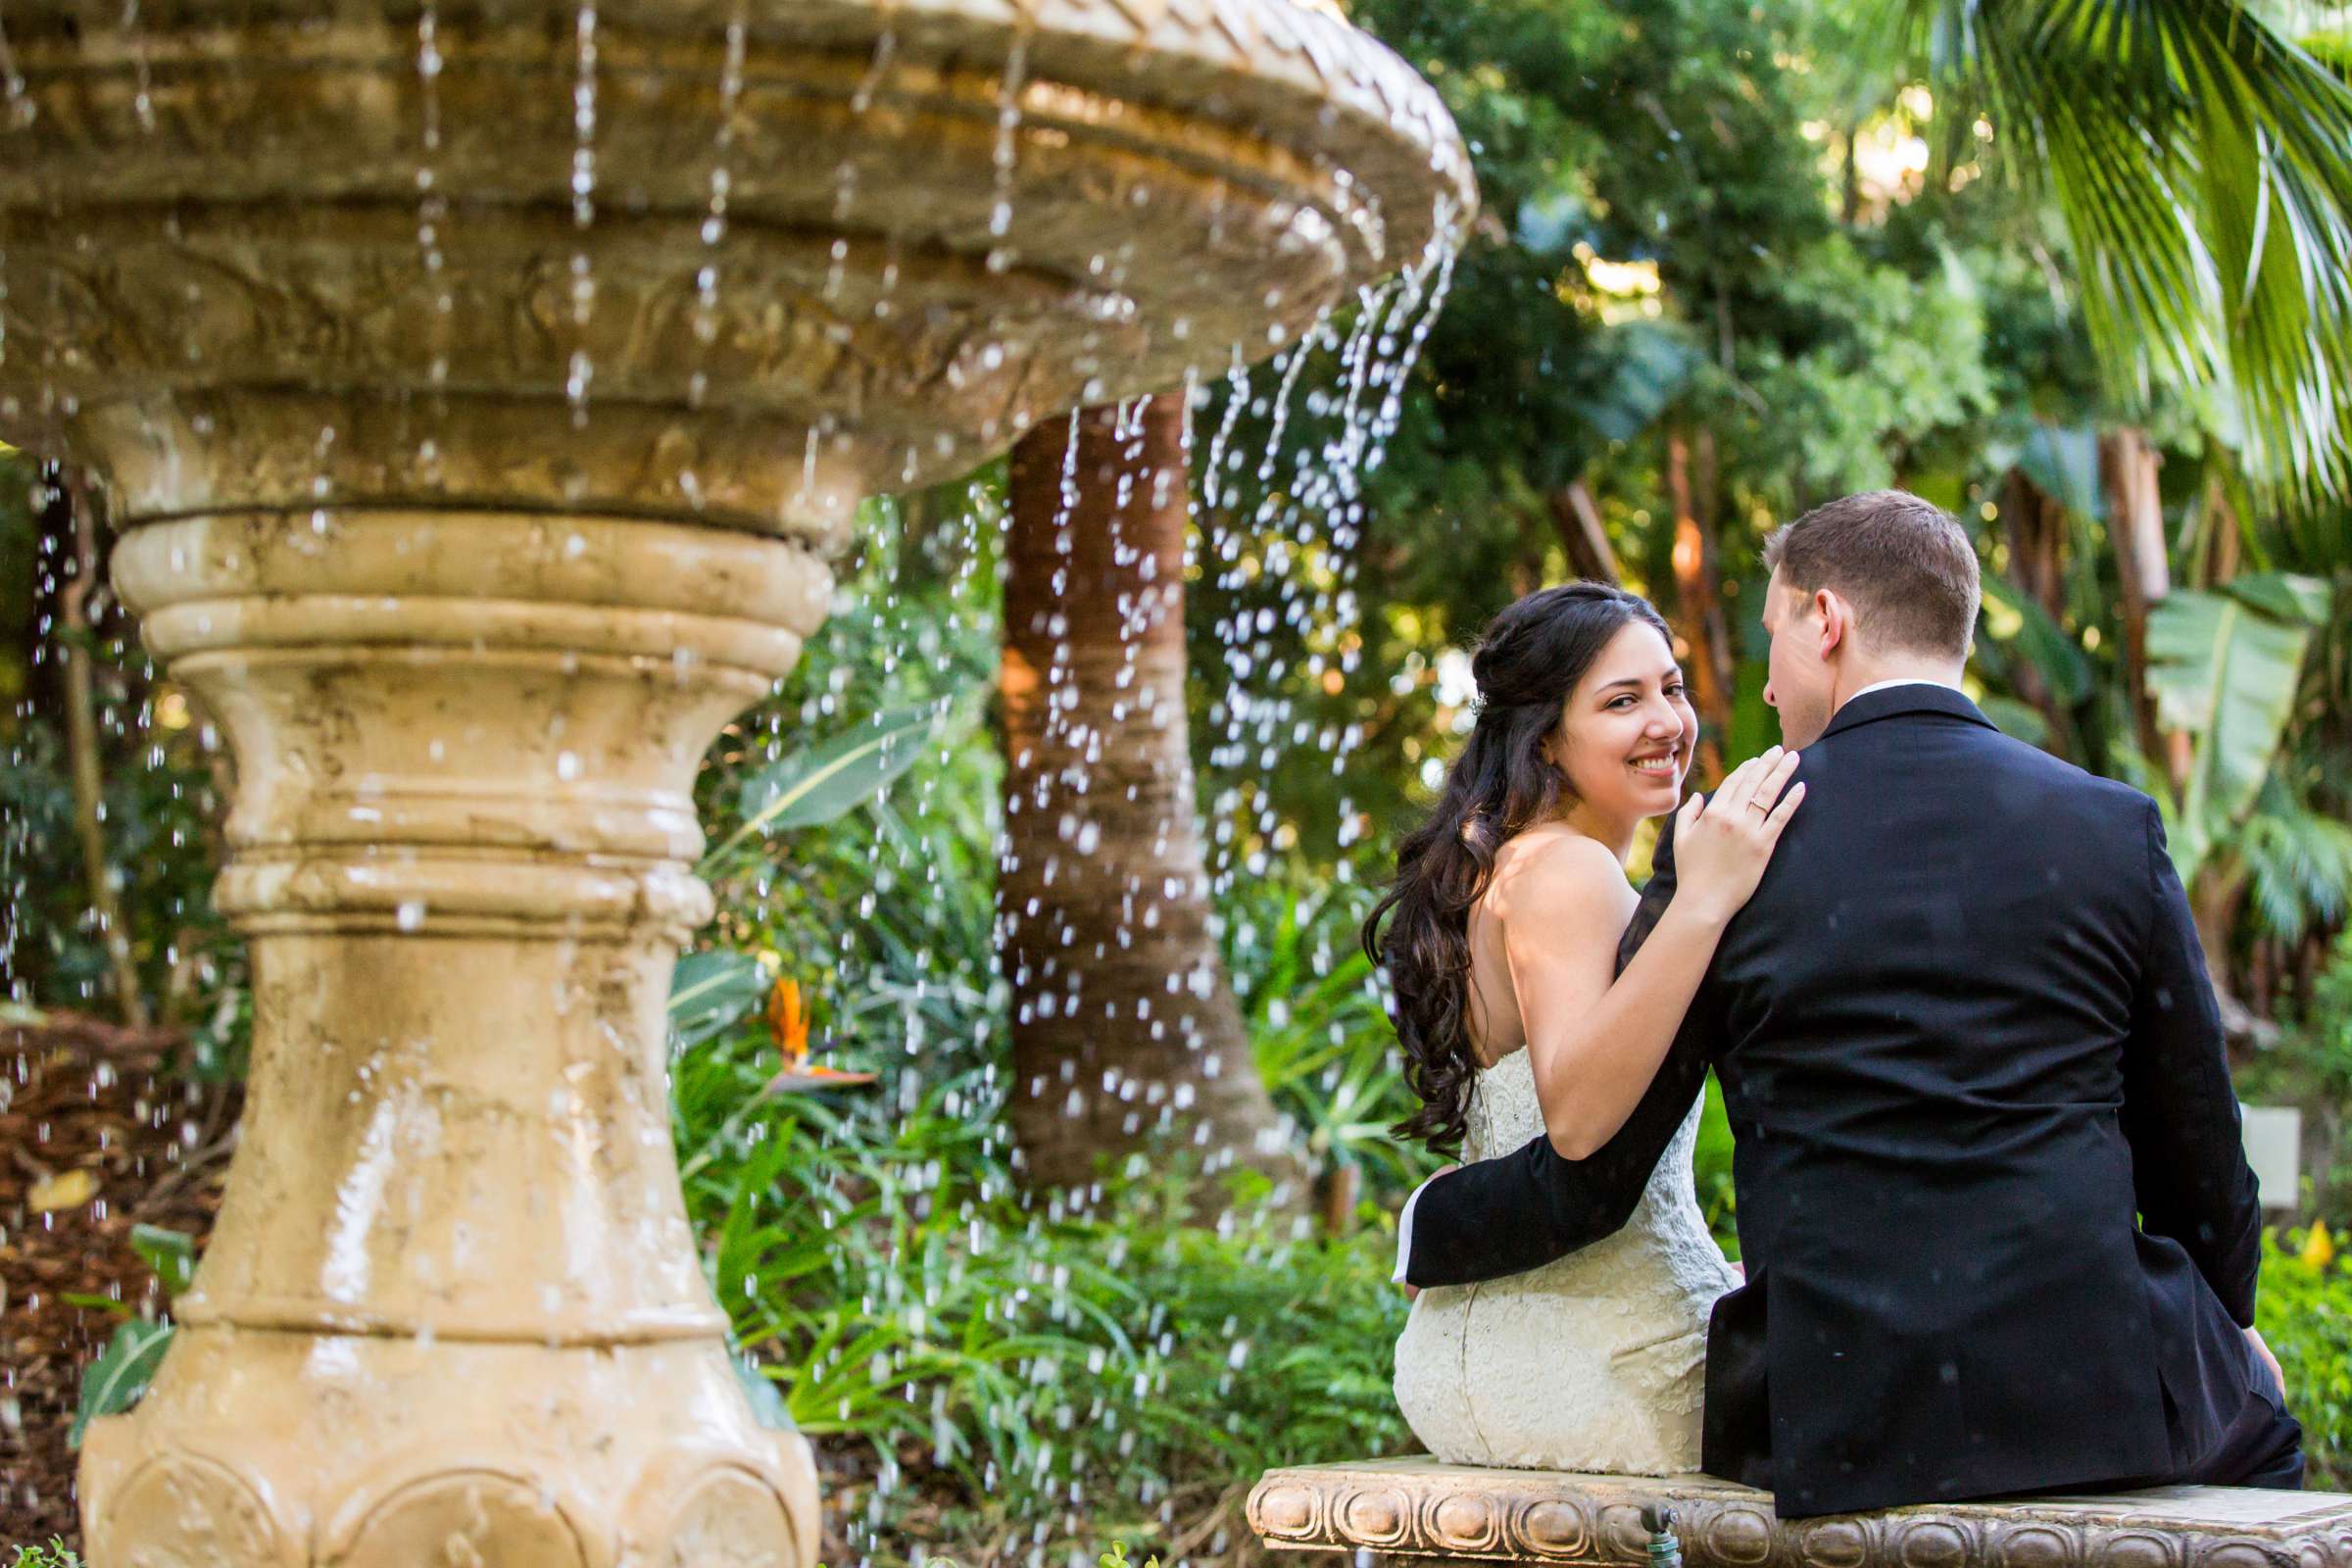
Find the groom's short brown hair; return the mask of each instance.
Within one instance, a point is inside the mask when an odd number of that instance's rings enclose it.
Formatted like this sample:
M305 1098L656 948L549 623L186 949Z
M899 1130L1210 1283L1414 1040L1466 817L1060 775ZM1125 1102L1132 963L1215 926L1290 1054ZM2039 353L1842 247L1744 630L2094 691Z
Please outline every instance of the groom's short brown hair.
M1774 532L1763 546L1766 568L1779 571L1784 585L1808 595L1826 587L1851 603L1861 635L1877 647L1965 660L1971 650L1981 595L1979 560L1965 529L1942 509L1906 491L1883 490L1846 496L1823 505Z

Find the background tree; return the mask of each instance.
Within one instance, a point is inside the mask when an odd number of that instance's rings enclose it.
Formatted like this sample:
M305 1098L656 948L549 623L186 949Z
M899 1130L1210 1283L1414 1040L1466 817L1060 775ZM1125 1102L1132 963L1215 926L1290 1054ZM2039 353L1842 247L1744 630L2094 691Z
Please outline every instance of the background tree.
M1169 1136L1205 1152L1207 1172L1236 1161L1267 1171L1301 1199L1290 1136L1257 1076L1215 940L1186 729L1185 581L1189 434L1185 396L1180 392L1043 422L1016 446L1009 463L1001 669L1004 826L998 891L1003 967L1011 984L1012 1129L1029 1179L1046 1186L1082 1187L1101 1162Z

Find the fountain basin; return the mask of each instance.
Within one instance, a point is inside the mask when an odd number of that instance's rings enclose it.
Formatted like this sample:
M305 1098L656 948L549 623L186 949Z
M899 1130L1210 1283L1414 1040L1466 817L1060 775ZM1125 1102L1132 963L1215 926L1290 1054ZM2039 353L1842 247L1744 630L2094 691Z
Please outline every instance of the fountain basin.
M789 6L629 0L581 8L519 0L314 8L203 0L140 6L133 33L86 7L50 1L10 8L0 179L0 429L104 470L123 514L425 500L670 515L836 543L858 497L959 474L1052 413L1176 384L1274 351L1363 282L1411 264L1468 214L1467 158L1435 93L1386 49L1345 24L1277 0L794 0Z

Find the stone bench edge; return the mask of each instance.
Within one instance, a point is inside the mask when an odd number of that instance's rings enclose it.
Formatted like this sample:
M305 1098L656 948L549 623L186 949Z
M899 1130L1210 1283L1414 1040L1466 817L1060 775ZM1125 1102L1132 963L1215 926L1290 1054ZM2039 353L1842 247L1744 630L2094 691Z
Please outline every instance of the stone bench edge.
M1666 1478L1603 1477L1453 1466L1419 1457L1280 1468L1261 1476L1247 1501L1248 1524L1268 1548L1298 1550L1368 1550L1387 1556L1640 1567L1647 1562L1638 1511L1646 1502L1670 1504L1689 1568L2352 1568L2352 1494L2250 1494L2242 1489L2167 1488L2139 1494L1918 1506L1878 1513L1780 1521L1768 1494L1700 1476ZM2292 1515L2269 1522L2242 1517L2255 1497ZM2211 1496L2214 1518L2193 1516L2200 1495Z

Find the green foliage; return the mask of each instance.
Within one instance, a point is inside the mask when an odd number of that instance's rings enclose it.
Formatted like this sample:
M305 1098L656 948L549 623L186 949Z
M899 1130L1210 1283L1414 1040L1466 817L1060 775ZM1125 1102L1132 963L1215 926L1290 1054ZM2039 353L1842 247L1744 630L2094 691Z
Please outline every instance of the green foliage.
M1735 756L1771 739L1752 607L1762 531L1835 491L1892 480L1934 496L1977 523L1989 573L1977 671L1996 717L2093 765L2128 765L2117 600L2095 442L2127 408L2165 443L2168 516L2185 564L2224 527L2199 491L2230 473L2200 397L2152 408L2096 376L2075 272L2121 299L2133 278L1980 167L1972 115L1936 110L1957 147L1891 203L1862 200L1850 177L1856 139L1872 127L1928 128L1887 63L1812 7L1684 0L1360 0L1352 12L1435 79L1471 139L1487 209L1396 411L1386 462L1317 481L1347 431L1336 353L1321 348L1288 398L1267 370L1220 385L1200 415L1199 463L1220 456L1188 576L1195 753L1213 838L1224 951L1269 1088L1318 1156L1363 1174L1359 1232L1343 1241L1178 1223L1183 1165L1122 1172L1085 1209L1021 1203L1005 1150L1005 988L995 966L996 740L977 712L996 673L1001 473L864 509L834 613L786 686L725 733L697 783L720 917L674 977L672 1121L688 1201L762 1419L873 1449L874 1483L843 1497L869 1547L1023 1535L1035 1545L1168 1539L1264 1465L1394 1451L1407 1441L1387 1387L1404 1301L1387 1283L1394 1203L1434 1162L1389 1130L1409 1106L1378 988L1353 937L1396 826L1467 726L1458 652L1518 592L1568 572L1559 517L1568 485L1586 483L1632 583L1670 596L1666 431L1710 443L1714 528L1739 654ZM2249 626L2304 626L2293 601L2246 580L2167 611L2158 686L2222 739L2198 765L2265 933L2315 941L2342 920L2352 866L2338 779L2351 776L2352 635L2312 625L2299 680ZM216 806L200 718L179 729L125 712L109 731L109 827L148 979L198 1025L200 1070L236 1072L251 1015L238 957L203 906ZM26 719L0 786L19 895L15 975L49 1002L91 996L104 960L86 931L53 729ZM2308 1105L2352 1103L2352 966L2338 962L2263 1060ZM2049 608L2003 574L2004 523L1979 509L2012 466L2068 508L2067 580ZM802 985L826 1060L879 1075L872 1090L768 1093L778 1059L757 1003L777 977ZM2265 1312L2314 1389L2344 1373L2340 1313L2337 1276L2276 1283L2266 1262ZM2255 570L2341 579L2352 566L2352 525L2289 529L2258 514L2240 539ZM1719 1238L1734 1249L1729 1129L1712 1091L1698 1148L1698 1193ZM2217 329L2198 351L2237 364L2281 318L2269 255L2245 295L2264 315ZM1389 295L1336 324L1405 343L1419 318ZM2062 33L2044 75L2079 64L2086 39ZM2036 680L2059 699L2057 734L2023 694ZM24 564L23 534L0 526L0 567ZM2019 7L1972 8L2005 41ZM2268 167L2217 138L2218 170ZM127 678L145 672L119 639L103 651ZM108 1387L136 1393L133 1342Z
M2262 930L2287 944L2299 943L2316 929L2340 929L2352 907L2352 825L2317 811L2276 773L2264 781L2254 808L2235 835L2234 848L2246 867L2250 903Z
M1694 1188L1710 1232L1729 1259L1739 1260L1741 1256L1737 1228L1737 1206L1733 1165L1735 1143L1719 1082L1711 1072L1706 1081L1702 1118L1693 1155Z
M2256 1325L2281 1365L2289 1411L2303 1426L2307 1466L2306 1486L2316 1490L2344 1490L2352 1481L2352 1256L2336 1256L2316 1264L2302 1256L2308 1233L2291 1232L2282 1246L2275 1233L2266 1232L2257 1301Z
M101 1356L83 1372L76 1414L69 1432L69 1446L77 1449L90 1420L128 1409L148 1386L168 1349L173 1331L168 1322L134 1318L120 1324Z
M194 1240L187 1234L145 1223L132 1225L130 1239L134 1251L155 1273L162 1289L168 1298L174 1298L185 1291L191 1283L195 1264Z
M1733 373L1719 380L1707 414L1719 436L1737 437L1741 467L1787 477L1787 488L1773 486L1782 509L1805 499L1889 486L1896 480L1896 462L1916 443L1993 412L1995 388L1982 355L1985 325L1983 307L1968 294L1954 290L1941 270L1917 276L1877 260L1840 234L1808 249L1796 263L1758 284L1759 298L1784 326L1780 332L1743 339L1736 350Z
M1012 1179L1003 1109L1009 1066L992 899L1000 767L990 734L951 727L924 741L884 794L866 791L830 821L796 832L742 834L749 851L719 875L722 914L710 949L681 960L673 992L672 1122L686 1194L714 1290L771 1422L871 1446L877 1471L869 1489L837 1499L875 1549L999 1537L1013 1523L1056 1545L1168 1534L1200 1516L1234 1481L1274 1462L1393 1450L1406 1440L1387 1386L1404 1300L1386 1281L1393 1239L1382 1222L1348 1243L1305 1241L1246 1224L1223 1234L1180 1223L1190 1177L1184 1163L1129 1171L1081 1213L1056 1203L1028 1208ZM721 747L700 789L718 840L758 811L759 778L804 776L804 731L838 732L846 714L925 708L981 682L994 662L989 492L931 499L918 557L896 507L876 507L852 587L873 610L840 616L782 694ZM1392 1040L1352 940L1358 890L1299 877L1238 883L1225 915L1226 945L1287 1109L1363 1162L1381 1197L1429 1168L1427 1156L1384 1142L1396 1110ZM777 1095L766 1091L780 1058L755 1004L775 976L800 980L817 1017L826 1061L881 1075L873 1089ZM935 637L920 659L903 643Z
M685 1191L733 1337L773 1399L769 1419L871 1446L878 1469L870 1492L845 1499L866 1544L982 1540L1015 1522L1058 1546L1181 1527L1237 1479L1274 1462L1393 1450L1406 1440L1388 1389L1390 1353L1405 1304L1386 1280L1392 1238L1379 1226L1346 1243L1303 1241L1246 1225L1222 1234L1180 1223L1190 1177L1184 1163L1129 1170L1085 1210L1026 1207L1011 1175L1003 1108L1008 1066L990 904L999 773L990 737L950 733L911 761L895 785L817 830L759 839L760 860L729 878L722 949L682 961L677 992L703 1001L673 1033L672 1112ZM1427 1156L1384 1143L1395 1112L1392 1042L1353 942L1355 888L1242 883L1226 915L1227 947L1284 1105L1390 1186L1427 1169ZM752 1005L770 971L802 979L823 1023L829 1060L882 1075L874 1090L771 1096L777 1053ZM794 684L837 696L836 711L904 698L867 629L855 623ZM899 577L894 519L884 516L865 574ZM723 784L708 789L722 827L749 792ZM794 751L780 741L757 766L790 771Z
M2168 725L2194 737L2194 760L2180 815L2176 858L2190 874L2218 840L2244 820L2271 771L2296 698L2313 625L2328 612L2327 585L2283 573L2240 577L2222 592L2175 591L2153 610L2148 624L2149 684Z
M145 724L135 713L111 707L101 711L101 732L112 758L102 777L108 861L127 914L135 961L149 996L179 1000L183 1014L208 1015L223 988L242 976L242 953L208 903L217 846L213 824L220 803L199 732ZM102 1010L109 986L105 945L93 922L74 824L69 766L59 726L21 719L0 721L0 745L10 750L9 765L0 766L0 872L12 902L11 919L0 933L0 981L14 981L20 1000ZM106 670L143 667L120 642L102 648L102 692ZM243 1049L239 1042L221 1042L215 1052Z
M2314 485L2340 496L2347 481L2346 385L2352 385L2352 87L2279 31L2264 6L2154 0L1893 0L1882 9L1905 15L1932 73L1966 101L1955 129L1984 111L2008 151L2008 164L2051 192L2086 271L2083 310L2113 383L2126 398L2144 395L2152 379L2192 389L2219 388L2234 442L2260 468L2296 489Z
M1405 1303L1385 1282L1392 1238L1375 1229L1347 1242L1299 1241L1255 1225L1220 1232L1181 1223L1191 1175L1184 1165L1131 1168L1087 1211L1025 1208L1012 1182L999 1116L1003 1078L994 1063L944 1075L907 1063L880 1099L759 1098L767 1060L760 1038L720 1036L685 1054L675 1067L677 1116L690 1209L707 1241L713 1289L794 1425L808 1433L868 1441L881 1468L860 1528L860 1541L967 1540L1034 1524L1053 1544L1180 1524L1177 1499L1277 1463L1396 1450L1405 1439L1389 1391L1389 1358Z
M2347 1141L2346 1112L2352 1105L2352 932L2338 937L2308 997L2286 1018L2278 1040L2240 1074L2240 1094L2248 1100L2297 1104L2306 1112L2306 1140L2316 1152L2318 1174L2313 1197L2317 1213L2341 1231L2352 1231L2352 1141Z
M696 1045L737 1022L760 1002L768 981L758 960L749 955L723 951L707 951L685 955L674 967L666 1007L672 1044L681 1049Z
M1314 1163L1353 1165L1363 1178L1362 1198L1391 1207L1440 1163L1424 1146L1399 1138L1393 1128L1418 1105L1399 1070L1399 1056L1378 978L1356 936L1375 895L1358 881L1324 881L1292 866L1279 875L1240 882L1224 904L1226 961L1248 1023L1256 1067L1278 1106L1300 1126Z
M168 1317L153 1320L137 1315L126 1303L104 1297L70 1295L64 1298L77 1305L105 1311L122 1319L101 1356L82 1371L76 1412L68 1435L69 1446L77 1449L90 1421L129 1409L143 1393L163 1361L175 1330ZM133 1226L130 1238L134 1250L154 1271L168 1302L185 1290L193 1277L196 1250L192 1236L142 1222Z
M13 1546L14 1556L9 1568L81 1568L81 1560L75 1552L66 1546L62 1538L53 1536L46 1547L37 1544Z
M724 968L683 971L714 983L713 1008L689 1035L740 1018L769 979L798 981L822 1025L815 1042L831 1066L882 1070L919 1055L945 1073L971 1066L1003 1016L1003 988L994 971L994 896L999 762L993 734L973 721L977 694L992 689L996 664L996 525L1000 489L993 471L964 488L865 507L857 557L844 564L838 612L805 649L802 663L776 697L729 727L697 780L697 801L713 843L735 846L708 869L720 914L705 937L712 957L686 960ZM831 776L858 786L828 794L841 813L800 830L770 833L750 826L778 777L808 779L812 740L857 750L858 760Z
M850 730L815 745L782 755L743 782L738 799L739 825L698 865L698 875L716 875L748 841L831 822L881 792L922 759L924 747L936 737L945 703L872 715Z

